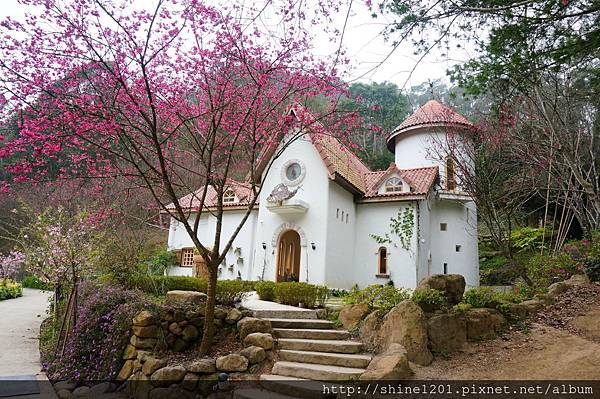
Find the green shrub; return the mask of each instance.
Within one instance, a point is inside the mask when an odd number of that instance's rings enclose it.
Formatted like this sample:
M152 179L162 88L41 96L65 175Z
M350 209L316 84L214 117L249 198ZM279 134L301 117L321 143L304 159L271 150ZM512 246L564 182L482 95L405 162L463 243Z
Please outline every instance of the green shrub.
M428 289L424 290L415 291L411 296L411 300L421 307L424 311L429 312L440 309L444 309L448 307L448 304L445 297L444 292L439 290L433 289Z
M485 287L477 287L467 290L463 297L462 302L471 306L475 308L496 308L500 304L500 300L497 294L489 288Z
M586 274L590 280L591 281L600 281L600 258L592 259L591 258L586 261L586 266L585 270Z
M35 276L31 275L24 277L21 282L21 283L24 288L30 288L44 290L48 291L53 290L53 289L52 285L44 282Z
M15 282L9 279L4 279L0 281L0 300L12 299L22 296L22 288L21 284Z
M553 232L552 228L542 228L522 227L511 232L511 239L513 243L513 247L520 253L541 249L543 241L549 242Z
M390 285L380 286L382 285L372 285L360 290L356 287L353 287L352 291L346 296L345 301L348 304L354 304L363 303L368 304L371 309L380 309L386 311L386 312L404 300L408 299L410 296L409 291L403 288L396 288Z
M329 292L329 297L333 297L340 298L346 297L348 295L348 291L343 289L330 289Z
M323 306L328 296L328 289L322 286L318 286L302 282L277 282L274 287L274 295L276 300L280 303L295 306L302 304L308 308L314 308L316 305Z
M176 264L176 257L175 253L166 249L161 249L152 257L144 262L143 263L146 267L148 275L160 276L164 275L166 270L170 267Z
M258 295L261 300L272 301L275 299L275 287L276 283L272 281L258 281L255 285L255 289Z
M245 282L241 280L218 280L217 283L216 295L216 299L217 303L224 305L231 306L238 302L242 301L248 294L252 290L252 286L250 286Z
M526 265L526 271L527 275L532 281L532 288L537 292L545 289L556 280L565 280L577 272L576 267L576 262L567 254L563 253L558 255L537 255L530 258Z
M458 304L453 306L453 309L457 311L461 311L464 312L469 310L473 307L471 305L467 303L462 302Z

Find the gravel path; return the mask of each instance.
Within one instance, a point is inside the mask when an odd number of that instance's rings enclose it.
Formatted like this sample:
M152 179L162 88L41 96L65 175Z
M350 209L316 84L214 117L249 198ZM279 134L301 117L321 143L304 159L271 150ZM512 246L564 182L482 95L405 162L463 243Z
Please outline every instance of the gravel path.
M24 288L22 297L8 300L0 301L0 376L37 375L41 370L39 359L39 352L38 337L40 325L46 316L46 310L49 303L47 299L51 296L50 292Z

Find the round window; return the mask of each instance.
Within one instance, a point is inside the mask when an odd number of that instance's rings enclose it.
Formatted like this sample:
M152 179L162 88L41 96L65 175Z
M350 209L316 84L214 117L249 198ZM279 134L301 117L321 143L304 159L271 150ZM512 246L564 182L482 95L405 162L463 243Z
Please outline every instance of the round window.
M301 176L302 170L301 166L297 163L291 163L287 168L285 172L287 179L292 182L296 180Z

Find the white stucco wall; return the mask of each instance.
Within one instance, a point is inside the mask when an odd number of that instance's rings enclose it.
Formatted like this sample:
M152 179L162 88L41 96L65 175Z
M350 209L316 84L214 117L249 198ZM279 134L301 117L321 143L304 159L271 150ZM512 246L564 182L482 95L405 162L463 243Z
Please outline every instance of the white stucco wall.
M319 284L323 284L325 280L325 258L327 251L328 193L330 181L326 169L320 156L308 138L302 138L291 143L286 149L273 163L272 167L263 178L263 189L260 196L260 207L257 221L256 240L256 246L254 267L249 279L260 279L264 272L264 280L276 280L276 267L278 236L289 228L300 231L305 245L301 248L300 271L299 280ZM298 185L299 189L293 199L306 202L309 208L307 212L299 214L280 214L272 212L267 208L267 198L274 187L282 182L281 175L282 168L288 160L300 160L305 169L304 180ZM266 244L266 251L262 247L262 243ZM315 249L310 248L314 241Z
M357 205L357 217L355 233L354 260L354 271L355 281L361 288L373 284L386 284L391 279L396 287L415 288L417 283L416 269L417 246L416 219L417 215L414 206L414 202L390 202L388 203L366 203ZM389 244L379 244L369 234L375 234L381 236L390 231L390 219L397 216L399 210L408 207L413 207L415 217L410 252L400 246L399 241L394 235L389 234L397 245ZM378 249L384 245L388 251L388 270L391 278L378 278Z

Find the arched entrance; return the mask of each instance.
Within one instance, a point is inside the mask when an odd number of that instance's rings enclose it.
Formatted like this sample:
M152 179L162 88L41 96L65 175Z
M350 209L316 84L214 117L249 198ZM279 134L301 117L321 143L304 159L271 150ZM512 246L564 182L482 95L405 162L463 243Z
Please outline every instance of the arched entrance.
M277 281L299 281L301 245L300 235L294 230L287 230L279 237L277 265Z

